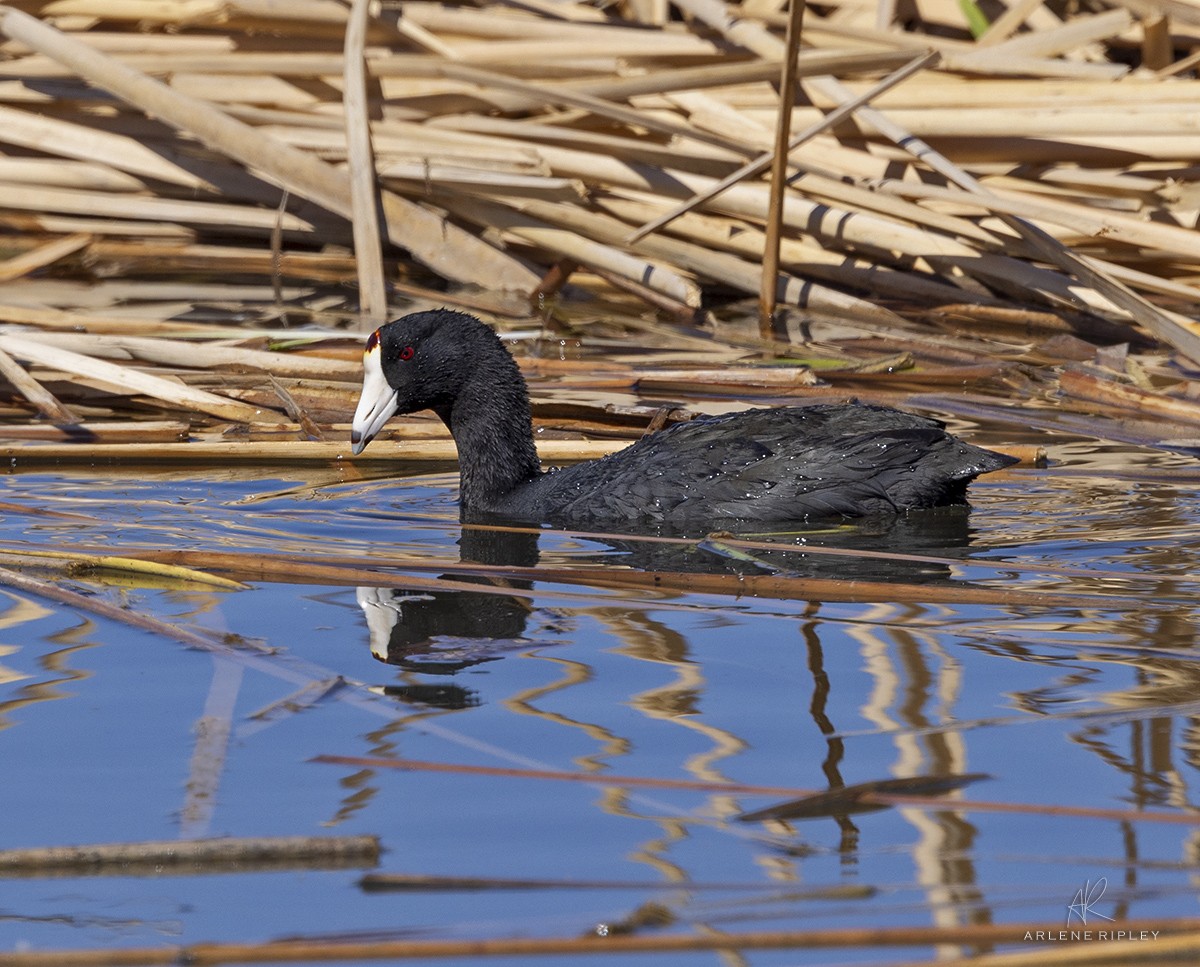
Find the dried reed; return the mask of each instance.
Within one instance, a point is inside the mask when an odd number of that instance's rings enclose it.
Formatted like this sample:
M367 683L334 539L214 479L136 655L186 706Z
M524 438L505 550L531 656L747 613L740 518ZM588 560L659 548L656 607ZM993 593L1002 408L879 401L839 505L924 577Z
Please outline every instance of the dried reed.
M680 23L649 2L599 14L588 4L458 7L410 2L401 16L315 0L288 11L253 0L176 5L34 0L0 12L0 323L0 368L13 447L57 425L79 454L107 444L95 457L157 460L146 418L189 421L194 459L278 459L249 437L240 456L212 449L211 434L234 422L301 436L300 459L329 460L353 405L354 351L330 336L304 352L277 349L237 324L239 315L280 336L299 322L336 334L361 314L373 325L395 304L456 301L500 318L529 318L531 296L558 325L577 325L577 311L559 311L581 286L705 323L729 292L832 315L851 327L834 338L856 365L855 392L894 402L953 378L996 393L1042 393L1057 382L1053 358L1023 387L1002 366L940 371L923 352L897 377L856 336L907 331L949 345L948 328L979 364L1011 350L1017 333L994 328L1003 316L1097 340L1123 338L1200 362L1190 307L1200 300L1200 249L1193 237L1200 142L1192 133L1200 89L1185 39L1199 19L1181 5L1153 17L1136 4L1060 13L1035 3L1015 3L989 25L949 3L925 6L901 32L889 22L895 10L838 3L792 15L772 5L679 0ZM749 335L725 343L725 358L669 380L631 372L625 382L649 393L705 392ZM1174 415L1186 390L1163 375L1121 398L1121 407ZM772 172L753 164L787 125L808 129ZM1096 434L1121 432L1101 419L1116 391L1090 396L1072 376L1062 391L1091 404ZM818 397L835 374L796 368L793 380ZM88 427L125 421L129 443L104 443ZM767 351L798 337L785 311ZM358 304L327 286L358 279ZM157 277L186 274L192 283L169 291ZM83 299L119 285L121 295L87 306ZM182 447L161 445L161 459L179 459ZM96 340L101 334L137 337L121 344ZM46 447L29 459L59 459Z

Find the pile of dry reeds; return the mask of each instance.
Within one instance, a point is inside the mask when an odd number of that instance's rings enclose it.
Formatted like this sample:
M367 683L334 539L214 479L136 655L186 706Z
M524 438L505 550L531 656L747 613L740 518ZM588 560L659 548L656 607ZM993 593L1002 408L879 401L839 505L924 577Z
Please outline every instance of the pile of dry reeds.
M802 10L780 1L630 0L617 6L550 0L503 3L223 0L21 0L0 9L0 322L0 373L13 390L0 415L18 436L97 441L179 439L194 425L246 424L314 438L349 416L357 373L352 343L327 345L315 356L271 351L267 341L217 344L236 322L279 333L279 322L378 322L403 298L460 303L496 316L535 316L567 284L629 297L692 322L723 300L759 295L767 320L774 302L835 314L873 332L920 331L921 322L964 328L977 361L990 366L988 334L998 326L1061 327L1087 338L1145 338L1200 363L1200 338L1186 313L1200 298L1198 161L1200 9L1183 3L1061 4L921 0L916 5L839 0ZM179 421L130 428L111 421L166 412Z

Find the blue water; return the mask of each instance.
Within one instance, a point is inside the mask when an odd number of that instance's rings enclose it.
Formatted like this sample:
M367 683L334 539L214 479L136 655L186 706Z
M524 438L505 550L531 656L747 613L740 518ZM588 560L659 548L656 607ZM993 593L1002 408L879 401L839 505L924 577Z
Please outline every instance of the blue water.
M358 869L178 875L0 879L0 949L114 948L304 936L456 938L580 935L627 918L646 900L667 906L678 930L777 930L985 923L1063 923L1080 887L1107 879L1094 913L1122 918L1195 916L1196 826L971 810L906 806L836 818L743 824L735 815L788 798L316 763L314 756L334 755L822 789L895 777L987 773L962 799L1194 814L1200 691L1194 577L1200 570L1199 478L1171 463L1126 477L1100 466L1081 456L1056 471L1025 471L975 486L975 511L951 538L944 523L913 521L899 543L963 564L928 567L929 602L869 604L538 584L530 597L399 594L410 641L396 665L375 658L362 593L350 586L255 583L240 592L58 577L68 587L182 627L232 633L271 650L199 649L24 592L0 590L0 845L6 848L221 836L378 835L385 850L379 872L646 883L646 887L363 893ZM0 547L136 553L141 548L412 558L437 566L457 563L460 537L450 474L401 481L347 480L332 472L91 473L71 470L0 477ZM939 603L938 589L970 580L987 587L1101 595L1084 608ZM626 547L551 533L538 542L543 565L612 568L639 564ZM858 949L823 951L818 963L876 963L932 956L932 951ZM252 717L311 683L341 677L348 683L305 708ZM888 533L808 536L809 542L896 549ZM807 577L854 577L853 563L812 557ZM869 887L871 896L794 899L787 891ZM916 580L911 565L873 565L867 580ZM796 951L747 953L753 964L795 964ZM719 962L716 953L656 957L654 964ZM205 746L213 722L229 729L228 742Z

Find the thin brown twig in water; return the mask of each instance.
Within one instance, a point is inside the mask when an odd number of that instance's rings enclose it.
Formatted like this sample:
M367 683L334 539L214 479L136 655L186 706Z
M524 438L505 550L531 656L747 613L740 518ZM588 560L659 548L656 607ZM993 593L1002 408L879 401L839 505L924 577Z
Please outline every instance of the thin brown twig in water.
M395 566L410 570L435 571L468 577L479 576L562 583L589 587L662 593L699 593L795 600L985 604L1005 606L1076 608L1113 607L1121 598L1098 593L1063 593L958 585L937 585L778 576L771 574L708 574L697 572L641 572L594 568L557 568L414 562ZM341 564L315 563L283 555L218 552L194 552L151 549L138 552L144 559L178 563L239 575L240 579L364 585L500 593L521 597L557 596L555 592L515 588L493 589L484 585L417 577L378 569L381 563L350 558Z
M490 576L540 577L533 570L517 572L511 567L462 562L432 561L420 558L372 555L369 559L345 555L271 555L270 560L280 570L257 568L250 562L264 557L241 552L190 550L170 550L154 547L124 549L121 557L132 560L169 561L191 568L211 567L246 574L255 579L269 580L283 573L288 566L306 566L368 570L380 575L385 568ZM1007 573L1044 574L1100 580L1106 579L1137 580L1138 573L1099 570L1049 564L1023 564L979 558L960 558L758 540L715 534L703 539L651 535L554 530L555 536L578 539L664 544L687 548L715 539L734 548L862 560L990 569ZM27 559L36 564L41 556L69 558L65 552L44 552L34 548L7 548L0 544L0 558L21 562ZM465 524L463 528L517 534L545 534L542 529L503 525ZM1140 577L1175 584L1192 584L1198 579L1187 575L1157 575ZM112 547L81 545L75 551L81 555L112 555ZM577 569L578 574L597 576L607 572ZM905 587L904 583L879 583L879 587ZM862 591L864 582L854 582ZM13 507L26 514L33 511ZM1002 590L983 587L978 590ZM248 565L254 570L241 570Z
M578 782L595 784L650 788L695 790L704 792L802 797L811 795L818 791L781 787L768 787L729 783L584 773L549 770L533 770L509 767L472 766L413 760L330 755L319 755L310 760L317 763L348 765L362 767ZM1136 821L1186 825L1200 825L1200 814L1158 813L1144 811L1002 802L982 800L949 799L939 796L918 796L895 793L869 793L861 799L885 805L904 805L960 811L1016 813L1068 818L1083 818L1130 822Z
M548 309L546 304L555 298L567 283L571 276L579 267L579 263L569 258L560 258L548 269L530 295L530 300L533 311L544 319Z
M352 586L357 585L437 591L468 591L474 594L489 594L521 599L534 599L552 601L585 601L610 600L608 595L586 591L532 590L504 585L425 578L351 566L339 567L316 564L281 565L277 562L263 562L260 554L231 555L246 562L228 570L244 574L251 580ZM695 606L662 600L660 596L644 601L626 595L621 606L630 609L677 610L695 610ZM164 559L177 552L147 551L147 561L156 556ZM207 642L202 645L207 648L222 647L221 642ZM239 641L234 647L247 648L245 641ZM3 572L0 568L0 584L4 583Z
M1056 607L1111 606L1118 596L1093 592L1062 593L959 584L940 586L894 582L809 578L769 575L700 574L668 572L615 572L610 569L529 567L372 556L368 559L342 555L272 555L234 551L174 550L152 547L125 549L122 560L168 563L188 568L226 571L247 580L347 583L423 587L453 590L461 586L487 594L487 586L409 577L390 573L390 569L485 577L551 581L602 587L801 598L807 595L828 594L847 601L901 601L1025 605ZM1134 577L1128 573L1073 569L1049 565L1028 565L872 551L719 538L735 548L961 567L982 567L1015 572L1083 577L1091 579ZM696 539L564 531L563 536L590 539L660 542L691 548L699 543ZM0 545L0 559L43 566L42 558L70 558L65 552L42 552L32 548L8 549ZM517 533L543 533L534 529L486 525L464 525ZM111 555L112 548L79 546L79 555ZM555 592L512 589L512 595L562 597ZM1188 576L1173 576L1175 583L1192 583Z
M1061 931L1062 922L873 928L837 928L802 931L645 935L601 934L581 937L495 938L475 940L288 940L258 944L214 943L172 947L14 952L0 955L0 967L103 967L107 965L213 965L217 964L470 957L653 953L782 949L836 949L901 947L928 947L949 944L973 946L1028 943L1024 937ZM1122 920L1121 929L1157 934L1157 941L1138 956L1148 963L1155 950L1168 950L1176 961L1184 954L1200 954L1200 919ZM1129 958L1125 945L1113 945L1122 957ZM1183 935L1169 939L1161 934Z
M757 786L738 783L680 779L658 779L650 777L622 776L553 770L540 770L509 767L465 765L427 761L353 756L319 755L309 760L316 763L346 765L367 768L383 768L400 770L578 782L660 789L670 789L743 794L798 797L814 792L790 787Z
M367 873L359 881L359 886L367 892L396 892L531 889L602 889L631 890L740 891L778 895L782 884L774 882L723 882L626 880L549 879L473 876L456 876L409 874ZM860 899L874 896L877 891L866 885L845 884L826 887L810 886L799 890L785 889L789 899Z

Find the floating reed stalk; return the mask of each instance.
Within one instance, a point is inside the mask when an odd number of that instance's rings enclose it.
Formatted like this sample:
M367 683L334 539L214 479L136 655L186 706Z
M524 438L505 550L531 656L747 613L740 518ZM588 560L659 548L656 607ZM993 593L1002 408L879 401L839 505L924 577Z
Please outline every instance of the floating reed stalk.
M328 837L301 836L152 841L0 850L0 877L23 877L105 875L188 875L265 869L310 868L339 868L375 866L382 850L377 836L363 835Z
M261 943L218 943L138 948L30 951L5 954L4 967L95 967L113 964L151 965L353 961L357 960L561 956L580 957L585 955L788 949L831 949L956 946L989 946L1022 943L1024 937L1061 931L1062 921L881 928L835 928L800 931L710 932L691 934L626 934L533 938L491 938L467 940L292 940ZM1121 921L1118 929L1155 935L1156 941L1138 952L1144 962L1175 962L1200 955L1200 920L1141 919ZM1085 963L1127 964L1129 952L1122 943L1113 943L1106 955L1087 945Z

